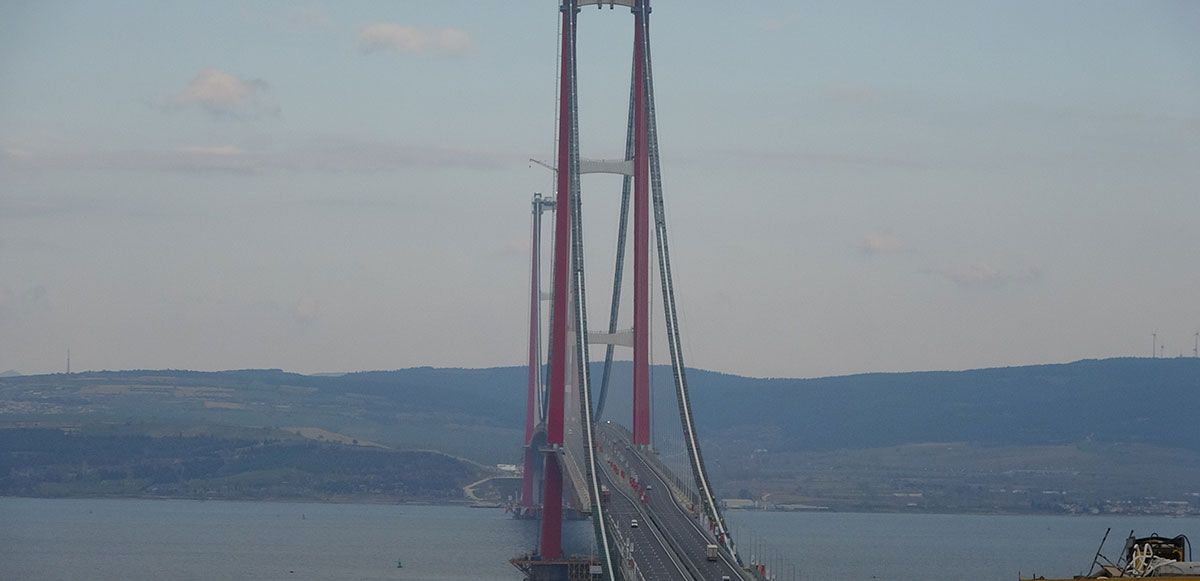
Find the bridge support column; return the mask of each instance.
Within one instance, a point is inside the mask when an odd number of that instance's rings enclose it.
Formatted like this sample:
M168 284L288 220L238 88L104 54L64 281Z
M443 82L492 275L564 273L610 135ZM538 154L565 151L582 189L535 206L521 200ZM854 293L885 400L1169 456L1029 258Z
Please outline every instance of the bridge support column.
M634 214L634 241L633 404L633 444L643 446L650 444L649 347L649 219L649 158L646 91L643 66L644 60L642 26L643 12L635 9L635 33L633 62L634 126L633 192Z
M537 501L535 497L537 474L537 467L538 451L531 446L525 448L523 467L523 472L520 505L525 512L532 511L535 507Z
M524 454L521 505L526 510L532 509L535 505L534 493L536 469L538 454L533 444L539 414L540 392L542 387L541 374L540 312L541 290L540 276L541 266L540 258L541 250L541 216L545 202L540 194L535 194L532 205L531 265L529 319L529 334L525 442L526 449Z
M575 3L571 0L563 0L560 9L562 16L557 174L556 179L556 205L550 339L550 381L547 406L547 443L552 447L564 444L565 400L567 386L569 311L573 298L570 293L571 265L571 202L573 138L573 93ZM547 452L545 464L540 554L545 559L556 559L561 555L562 503L562 470L556 451Z
M548 560L556 560L561 557L562 517L562 495L563 491L562 470L559 464L557 455L549 453L546 457L541 528L541 542L540 553L542 558Z

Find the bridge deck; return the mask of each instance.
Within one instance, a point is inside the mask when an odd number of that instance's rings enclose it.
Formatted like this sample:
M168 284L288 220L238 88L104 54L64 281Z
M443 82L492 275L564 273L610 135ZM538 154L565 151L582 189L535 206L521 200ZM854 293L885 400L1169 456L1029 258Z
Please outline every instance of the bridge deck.
M613 493L609 512L614 528L634 543L632 555L644 579L720 580L725 575L732 580L744 579L748 576L724 550L716 561L707 560L706 547L716 542L702 527L696 515L679 504L668 481L671 477L662 475L629 440L626 433L610 424L602 424L597 433L602 446L601 459L603 479ZM638 519L638 528L631 528L632 519ZM624 479L613 467L625 471ZM636 484L631 484L630 479L635 474L637 478Z

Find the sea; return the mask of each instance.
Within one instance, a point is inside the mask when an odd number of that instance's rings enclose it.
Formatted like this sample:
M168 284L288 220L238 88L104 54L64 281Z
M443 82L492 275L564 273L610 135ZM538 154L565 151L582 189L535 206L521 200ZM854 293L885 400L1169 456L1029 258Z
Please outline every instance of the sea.
M538 523L513 519L502 510L433 505L376 505L123 499L52 499L0 498L0 580L27 581L87 580L104 581L213 580L329 580L518 581L523 577L507 560L530 551L537 543ZM1170 538L1182 533L1200 542L1200 518L1097 516L1005 516L729 511L727 519L744 559L766 563L777 580L852 581L879 579L906 581L1016 580L1019 575L1067 576L1086 572L1107 528L1112 528L1104 553L1115 557L1131 529L1141 536L1157 533ZM594 551L590 524L585 521L567 522L564 545L580 554Z

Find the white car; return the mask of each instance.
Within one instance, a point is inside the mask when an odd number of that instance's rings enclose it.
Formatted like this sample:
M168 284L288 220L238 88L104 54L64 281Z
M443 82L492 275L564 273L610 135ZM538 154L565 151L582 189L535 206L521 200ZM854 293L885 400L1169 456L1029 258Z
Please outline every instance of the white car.
M639 523L636 519L632 519L630 524L630 528L637 528L639 527Z

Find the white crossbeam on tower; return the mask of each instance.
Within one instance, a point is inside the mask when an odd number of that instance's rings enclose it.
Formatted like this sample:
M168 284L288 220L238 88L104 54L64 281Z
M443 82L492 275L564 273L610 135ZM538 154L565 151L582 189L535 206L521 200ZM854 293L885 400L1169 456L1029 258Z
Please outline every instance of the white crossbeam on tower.
M628 330L620 331L615 333L593 332L588 332L588 340L589 344L609 344L633 348L633 329Z

